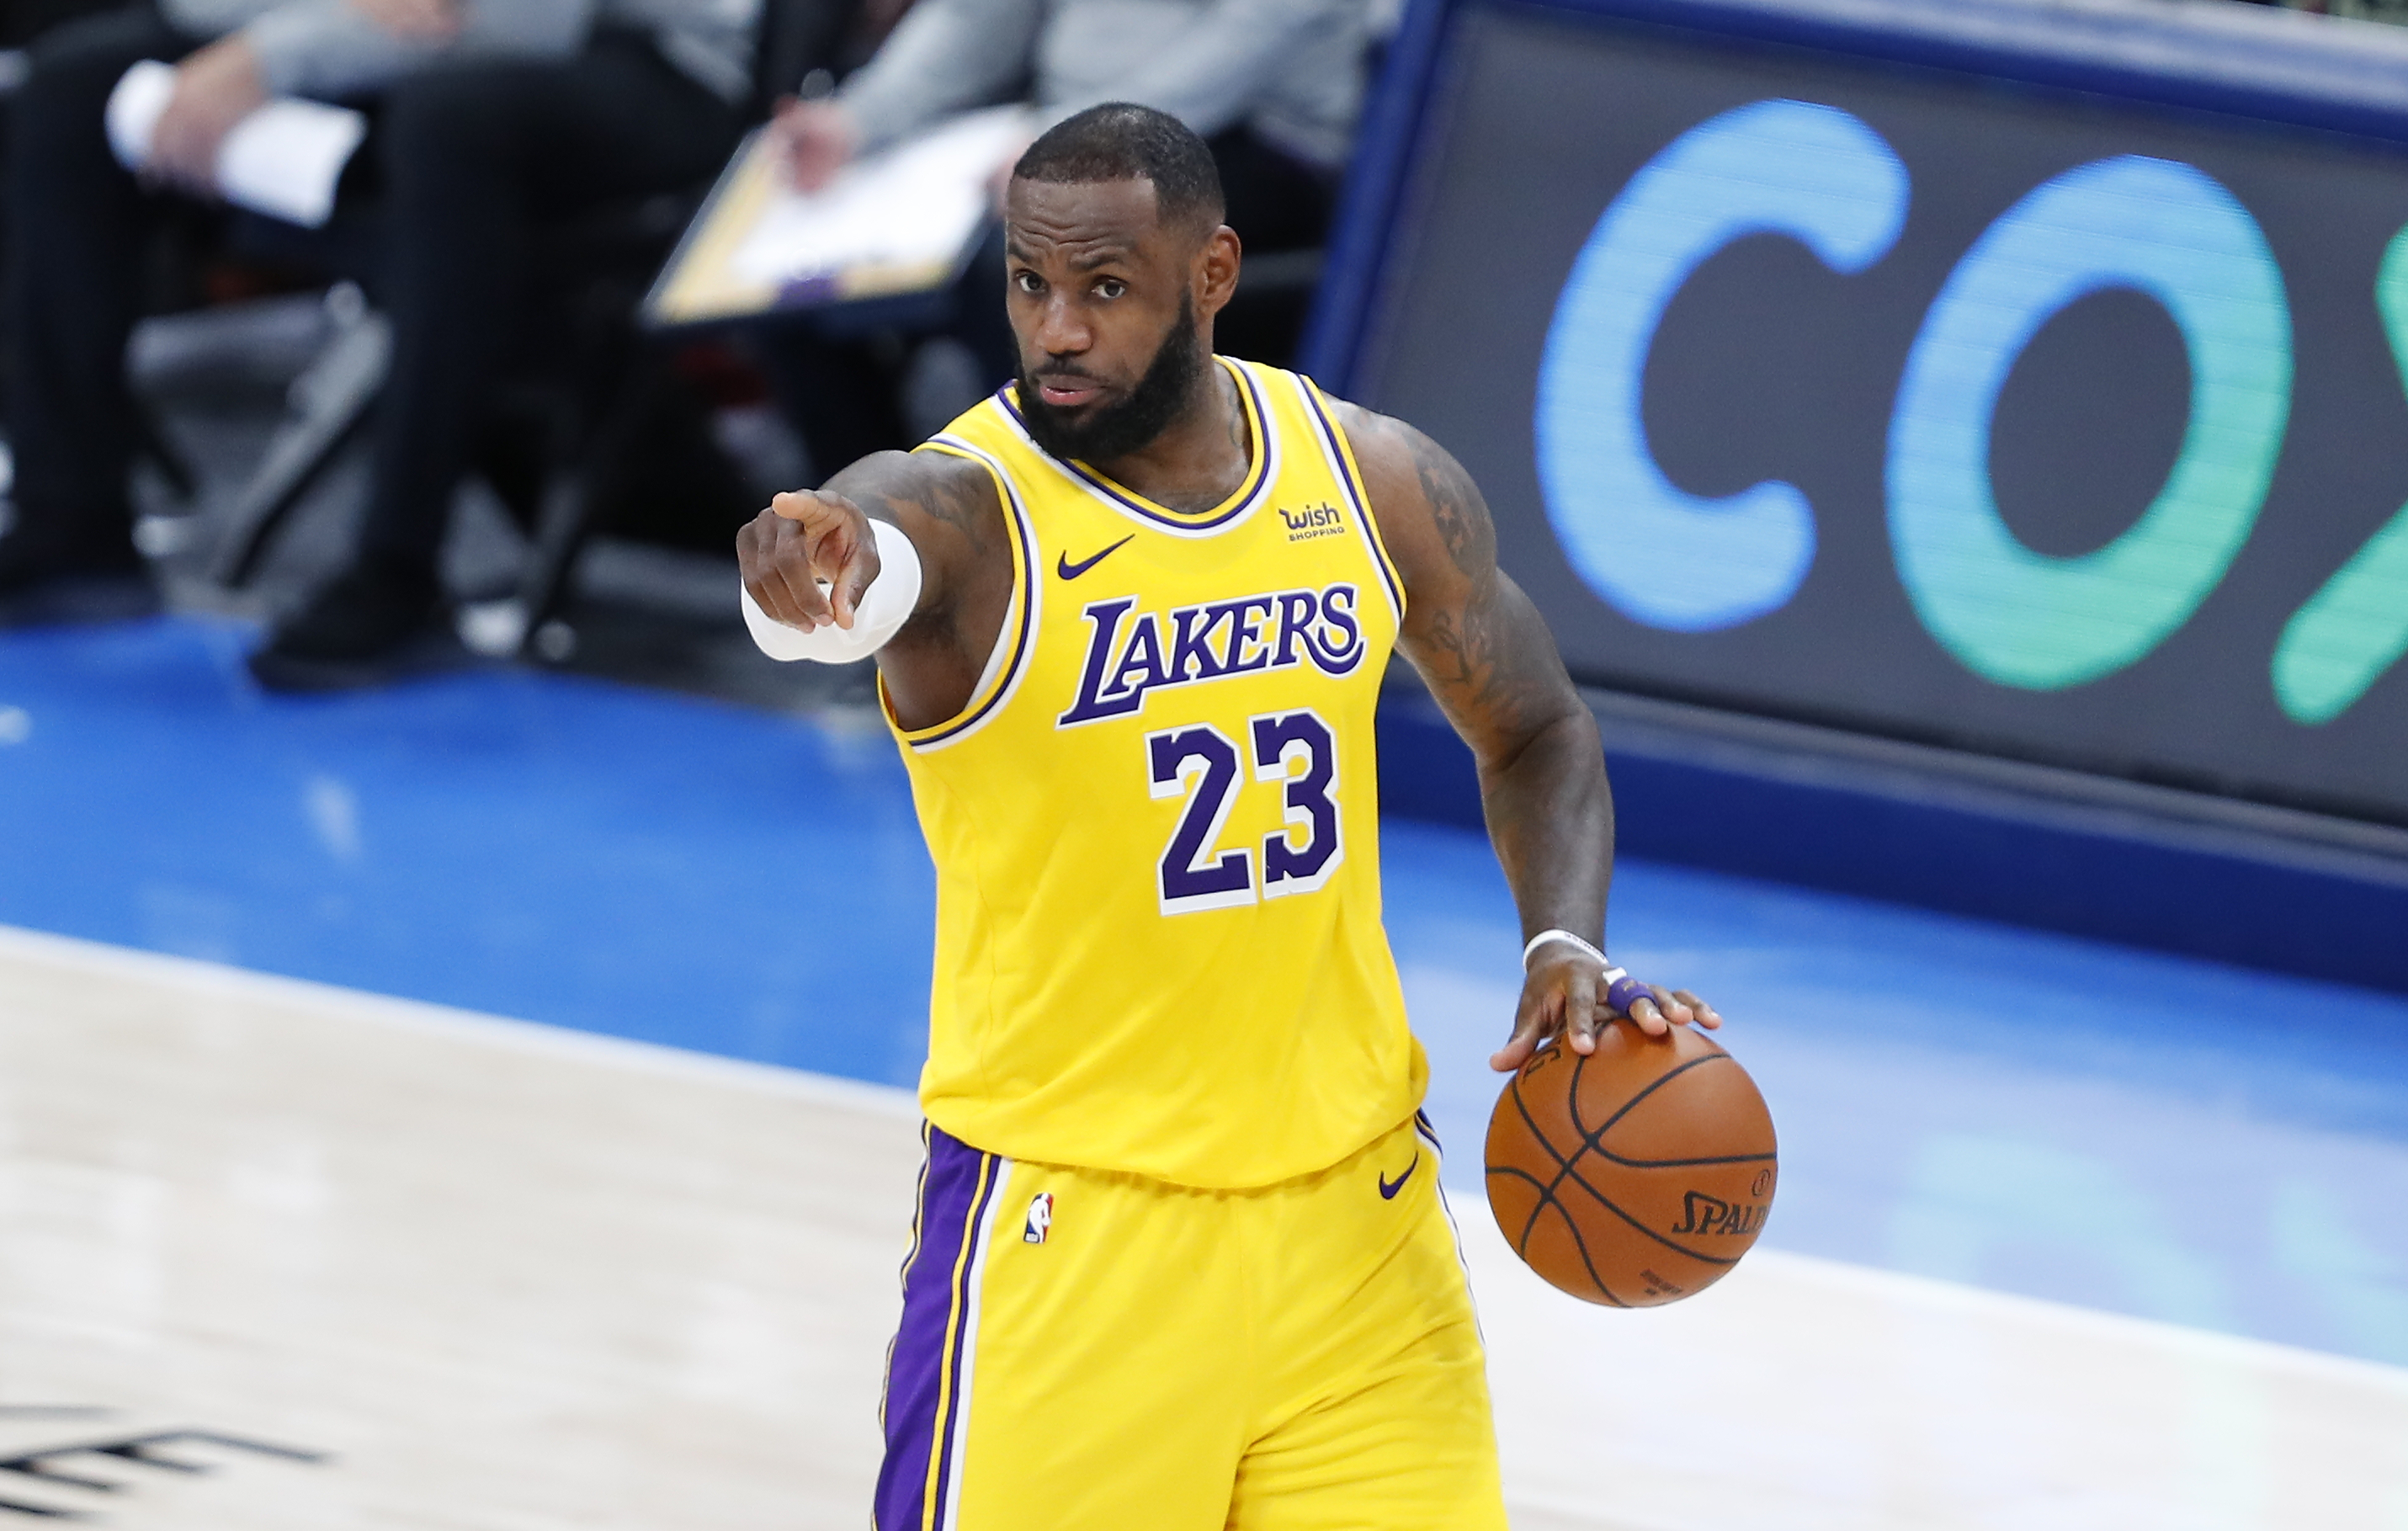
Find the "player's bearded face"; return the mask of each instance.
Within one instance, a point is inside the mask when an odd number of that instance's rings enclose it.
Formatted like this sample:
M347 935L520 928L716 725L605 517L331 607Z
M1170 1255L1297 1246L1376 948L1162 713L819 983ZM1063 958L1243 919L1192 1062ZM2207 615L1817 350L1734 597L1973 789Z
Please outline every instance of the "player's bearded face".
M1201 374L1202 354L1191 293L1182 293L1179 313L1138 383L1118 399L1105 398L1070 411L1045 403L1034 384L1037 379L1077 378L1092 381L1105 381L1075 361L1048 361L1032 370L1024 355L1018 392L1028 434L1040 448L1057 458L1106 463L1142 449L1159 436L1187 407Z

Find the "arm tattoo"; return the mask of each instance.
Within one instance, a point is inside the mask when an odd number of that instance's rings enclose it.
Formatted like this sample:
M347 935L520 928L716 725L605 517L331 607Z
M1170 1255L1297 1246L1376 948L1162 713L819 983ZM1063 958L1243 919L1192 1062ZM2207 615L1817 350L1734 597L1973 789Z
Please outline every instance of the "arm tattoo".
M1488 829L1528 933L1548 926L1601 933L1612 851L1612 803L1597 726L1570 680L1543 622L1528 598L1497 565L1497 536L1487 507L1468 473L1433 441L1403 423L1369 416L1362 422L1399 514L1383 529L1409 564L1404 647L1443 710L1476 755Z
M1413 657L1444 708L1479 739L1525 741L1562 713L1569 688L1542 630L1532 632L1537 617L1497 568L1494 522L1477 487L1460 465L1422 433L1405 427L1399 431L1437 532L1455 572L1469 584L1458 603L1434 602L1422 621L1410 622Z
M983 558L990 550L994 518L982 501L983 475L974 479L967 473L939 472L929 475L917 494L893 494L882 490L866 491L862 501L865 510L893 521L895 505L908 503L963 538L975 557Z
M1442 708L1481 739L1524 741L1563 713L1561 671L1514 632L1512 618L1498 608L1497 581L1491 578L1486 599L1476 599L1456 615L1440 610L1432 616L1415 655Z
M934 642L945 648L966 648L968 641L959 631L964 594L960 581L998 555L1001 528L996 507L987 493L992 483L982 467L896 453L876 458L876 475L862 474L870 481L830 487L852 497L867 516L900 525L907 508L939 527L939 540L957 538L960 557L948 549L942 557L955 573L896 635L904 642ZM924 568L936 550L924 545L921 551Z
M1485 504L1467 472L1424 434L1409 430L1406 441L1425 500L1430 508L1440 535L1458 571L1476 579L1494 578L1496 544L1493 523Z
M982 472L973 480L968 473L948 474L939 479L923 504L928 514L960 533L982 558L988 552L996 527L993 511L983 492L989 486Z

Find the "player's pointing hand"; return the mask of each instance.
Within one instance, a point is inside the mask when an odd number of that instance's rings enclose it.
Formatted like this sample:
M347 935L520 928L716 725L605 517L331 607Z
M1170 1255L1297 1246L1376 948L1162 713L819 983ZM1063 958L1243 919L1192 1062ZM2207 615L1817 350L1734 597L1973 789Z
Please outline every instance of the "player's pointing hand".
M881 560L867 517L857 505L840 494L799 491L780 494L738 537L739 562L744 585L764 612L774 620L807 632L827 624L850 630L860 601L881 570Z

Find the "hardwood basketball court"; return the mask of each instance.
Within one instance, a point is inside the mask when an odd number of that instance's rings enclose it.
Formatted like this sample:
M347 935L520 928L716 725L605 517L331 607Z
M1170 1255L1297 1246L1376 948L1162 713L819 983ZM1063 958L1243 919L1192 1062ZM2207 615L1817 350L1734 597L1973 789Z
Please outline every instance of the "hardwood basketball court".
M27 933L3 932L0 953L0 1525L71 1512L131 1531L639 1527L859 1526L877 1461L876 1399L917 1158L916 1119L903 1093ZM2408 1371L1765 1250L1696 1303L1639 1314L1584 1309L1520 1269L1476 1203L1458 1208L1486 1328L1516 1525L1645 1531L1834 1528L2395 1528L2408 1524Z

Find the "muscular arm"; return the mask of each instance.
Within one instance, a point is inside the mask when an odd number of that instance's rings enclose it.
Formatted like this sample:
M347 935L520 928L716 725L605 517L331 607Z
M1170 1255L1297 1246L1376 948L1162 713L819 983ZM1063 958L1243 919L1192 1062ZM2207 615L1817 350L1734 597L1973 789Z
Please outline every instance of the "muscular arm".
M1442 449L1412 426L1350 406L1340 406L1341 419L1360 463L1382 536L1404 579L1408 605L1400 646L1475 757L1489 833L1515 899L1525 938L1550 928L1570 931L1601 946L1614 841L1612 804L1596 721L1573 687L1547 627L1527 596L1498 566L1489 509L1469 474ZM1536 954L1512 1038L1492 1061L1500 1068L1518 1067L1543 1039L1563 1031L1577 1051L1591 1052L1601 1006L1600 966L1567 943L1550 943ZM1669 994L1640 1003L1633 1017L1650 1031L1713 1013Z
M1011 572L1000 506L992 479L982 466L946 454L887 452L867 457L835 476L819 491L783 494L739 533L738 545L744 585L769 617L807 631L826 622L850 627L853 610L881 571L868 520L885 521L910 538L922 565L922 586L913 614L876 655L889 697L903 726L913 729L942 722L967 704L999 631L1010 594Z

